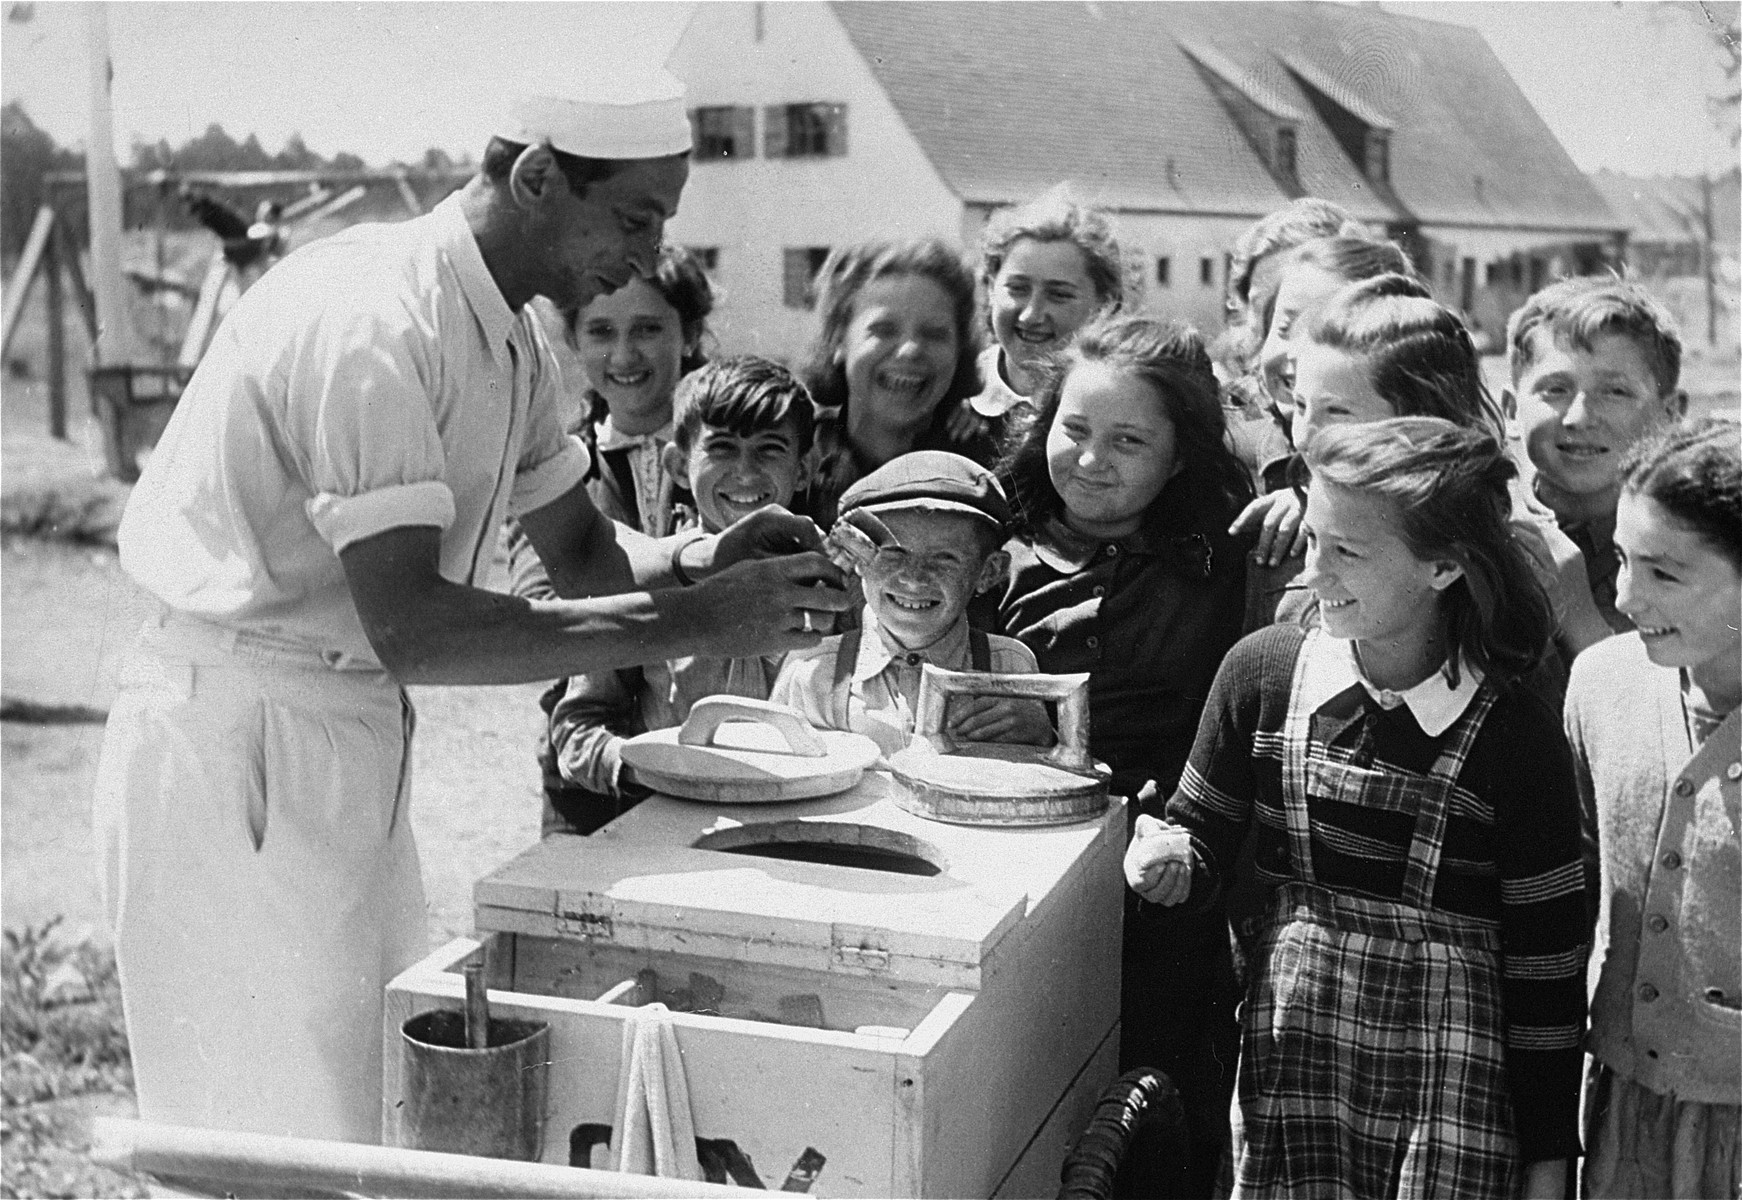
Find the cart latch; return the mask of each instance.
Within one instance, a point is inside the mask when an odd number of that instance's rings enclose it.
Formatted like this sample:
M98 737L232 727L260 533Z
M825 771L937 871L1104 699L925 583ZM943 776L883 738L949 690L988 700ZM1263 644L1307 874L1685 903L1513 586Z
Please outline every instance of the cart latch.
M886 936L885 931L869 927L836 926L833 932L833 956L835 964L847 970L870 973L888 971L891 955L883 941Z
M559 935L582 940L609 941L613 939L612 917L606 913L596 913L584 911L566 911L559 909L556 914L556 924Z

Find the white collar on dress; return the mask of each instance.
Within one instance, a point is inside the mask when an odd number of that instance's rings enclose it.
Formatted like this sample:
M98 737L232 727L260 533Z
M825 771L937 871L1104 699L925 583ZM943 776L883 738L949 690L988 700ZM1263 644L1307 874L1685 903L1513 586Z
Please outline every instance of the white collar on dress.
M970 406L978 415L989 418L1000 417L1017 405L1030 404L1029 399L1014 392L1004 380L1002 369L1002 348L995 342L980 355L979 365L983 386L982 392L969 399Z
M1406 705L1424 733L1436 738L1454 724L1472 701L1484 676L1467 658L1461 658L1458 687L1449 686L1444 670L1437 670L1418 684L1399 692L1377 687L1362 674L1353 641L1333 637L1319 630L1302 652L1313 655L1305 667L1308 673L1302 685L1302 701L1310 713L1358 683L1386 710Z
M670 419L660 428L649 433L640 435L629 435L618 432L612 422L612 417L608 414L597 429L597 447L602 451L637 446L646 446L652 443L662 445L672 440L673 423Z
M935 643L916 651L910 651L894 643L870 617L868 611L863 614L864 623L857 659L853 672L853 680L861 683L878 675L892 663L913 655L926 662L950 670L965 670L969 655L968 623L965 617L958 620L953 628Z

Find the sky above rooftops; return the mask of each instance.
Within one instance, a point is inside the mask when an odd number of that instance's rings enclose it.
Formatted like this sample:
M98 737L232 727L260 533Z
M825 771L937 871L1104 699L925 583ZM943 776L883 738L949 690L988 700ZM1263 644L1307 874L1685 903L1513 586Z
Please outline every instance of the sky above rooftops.
M107 6L114 84L113 125L117 154L125 163L134 142L182 144L216 122L238 140L253 132L274 153L296 132L316 153L356 152L372 165L417 161L429 147L476 156L487 140L506 96L529 80L559 80L617 52L662 59L680 34L692 4L586 2L582 3L126 3ZM1388 12L1473 27L1480 33L1582 170L1606 168L1636 174L1693 174L1735 166L1738 154L1708 116L1706 98L1723 89L1722 57L1708 29L1736 16L1737 4L1574 2L1385 2ZM29 20L15 20L16 2L6 0L7 21L0 28L0 89L63 145L83 146L87 127L87 6L58 0L27 5Z

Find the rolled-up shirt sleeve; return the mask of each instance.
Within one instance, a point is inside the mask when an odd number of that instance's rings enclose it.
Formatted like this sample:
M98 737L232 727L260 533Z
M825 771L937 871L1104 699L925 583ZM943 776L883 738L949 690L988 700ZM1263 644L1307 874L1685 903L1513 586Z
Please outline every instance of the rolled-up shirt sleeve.
M545 366L534 382L528 413L528 424L509 502L512 515L519 516L538 509L562 496L585 479L591 462L585 443L565 431L563 393L566 386L564 373L555 357L548 353L537 359Z
M431 525L445 531L455 518L454 496L445 479L445 456L426 382L439 367L408 330L374 314L351 312L318 322L290 362L291 422L299 427L308 458L304 466L312 495L306 503L307 516L336 554L358 541L395 527Z
M510 501L510 512L516 516L535 511L570 491L585 479L590 462L590 456L583 442L572 436L563 436L554 450L545 457L530 463L523 457L516 474Z

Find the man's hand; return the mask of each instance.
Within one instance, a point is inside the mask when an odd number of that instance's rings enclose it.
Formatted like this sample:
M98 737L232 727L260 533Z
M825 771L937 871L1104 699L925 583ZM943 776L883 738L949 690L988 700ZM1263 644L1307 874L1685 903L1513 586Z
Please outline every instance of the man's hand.
M1258 540L1253 552L1255 561L1273 567L1278 566L1287 558L1303 555L1306 548L1305 532L1302 524L1303 504L1299 495L1292 489L1283 489L1258 498L1248 504L1230 527L1229 532L1235 536L1257 527Z
M958 695L950 697L946 715L946 726L951 736L959 740L1051 746L1057 738L1041 701L1006 697Z
M1611 636L1613 632L1597 607L1591 591L1584 555L1576 543L1562 531L1550 525L1516 517L1510 522L1516 543L1524 550L1538 579L1549 596L1556 622L1556 641L1564 650L1569 660L1594 644Z
M714 537L702 539L683 550L683 565L690 576L698 579L742 562L822 550L823 534L809 518L796 515L777 505L770 505L747 515ZM839 572L827 577L838 586L845 582L834 577Z
M662 619L672 620L698 640L693 653L705 657L742 657L779 653L813 646L832 629L836 614L848 610L854 602L841 571L821 553L811 551L739 562L689 589L665 589L653 594Z
M1146 814L1141 814L1136 818L1135 833L1124 858L1124 869L1128 884L1139 896L1148 901L1166 906L1176 905L1187 899L1190 893L1193 856L1187 831Z

